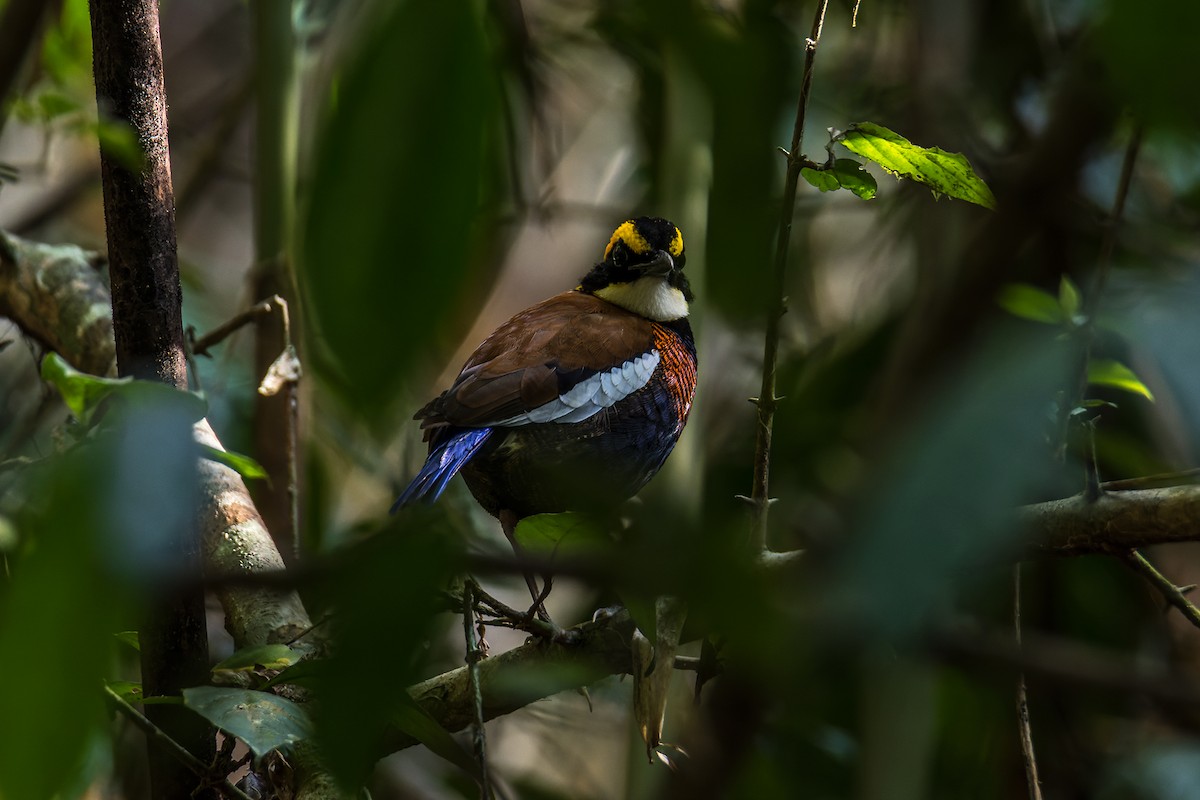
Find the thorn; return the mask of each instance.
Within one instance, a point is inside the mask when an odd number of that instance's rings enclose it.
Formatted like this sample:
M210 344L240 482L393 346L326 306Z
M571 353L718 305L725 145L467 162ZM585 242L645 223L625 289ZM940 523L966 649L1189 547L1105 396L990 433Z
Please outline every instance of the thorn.
M775 396L773 400L777 403L782 400L786 399L786 396L781 395L779 396Z
M1190 593L1197 588L1197 584L1191 584L1183 586L1179 586L1178 589L1181 594L1186 595Z
M741 494L737 494L733 496L736 499L744 502L752 506L756 504L753 498Z
M790 161L791 157L790 151L781 146L777 148L778 152L785 156Z
M755 405L759 405L759 397L751 397L747 398L749 402Z

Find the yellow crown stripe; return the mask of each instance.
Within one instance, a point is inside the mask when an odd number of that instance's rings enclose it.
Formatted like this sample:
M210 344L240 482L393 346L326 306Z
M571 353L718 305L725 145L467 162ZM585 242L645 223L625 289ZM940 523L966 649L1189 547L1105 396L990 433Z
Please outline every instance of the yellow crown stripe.
M613 248L618 241L623 241L630 250L637 254L642 255L649 253L652 249L649 243L637 228L634 220L628 220L620 225L614 232L604 252L604 259L608 258ZM671 241L668 250L672 257L677 257L682 254L684 247L681 231L676 227Z

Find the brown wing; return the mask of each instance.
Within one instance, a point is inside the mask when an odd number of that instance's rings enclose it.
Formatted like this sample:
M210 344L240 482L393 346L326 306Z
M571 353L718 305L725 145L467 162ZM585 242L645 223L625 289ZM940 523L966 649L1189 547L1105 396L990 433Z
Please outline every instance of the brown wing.
M654 348L653 324L648 320L589 294L573 291L556 295L516 315L493 332L471 355L452 387L415 414L425 428L447 426L484 427L549 403L583 379L621 364Z

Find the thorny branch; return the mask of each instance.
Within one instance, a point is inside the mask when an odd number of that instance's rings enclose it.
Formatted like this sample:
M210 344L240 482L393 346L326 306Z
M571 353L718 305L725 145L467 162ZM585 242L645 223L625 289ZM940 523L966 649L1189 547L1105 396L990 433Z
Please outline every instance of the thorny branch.
M763 375L759 396L754 401L757 408L755 453L751 501L752 510L751 549L756 554L767 549L767 529L769 505L769 475L774 415L779 399L776 394L776 378L781 321L786 309L787 256L790 242L797 186L801 170L807 164L802 155L803 135L812 82L815 53L821 36L828 0L819 0L810 36L806 43L802 80L791 144L787 157L787 170L781 207L774 262L772 293L766 324L762 367Z
M1149 560L1135 549L1122 557L1122 561L1132 569L1145 577L1162 595L1167 603L1177 608L1192 625L1200 628L1200 610L1187 599L1183 588L1179 587L1159 572Z

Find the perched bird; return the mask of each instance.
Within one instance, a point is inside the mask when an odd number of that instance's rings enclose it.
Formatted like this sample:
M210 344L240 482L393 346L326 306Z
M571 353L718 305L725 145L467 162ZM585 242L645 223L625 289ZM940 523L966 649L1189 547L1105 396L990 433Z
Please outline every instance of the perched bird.
M683 270L686 261L682 234L674 224L662 218L641 217L623 222L612 235L603 256L573 291L561 293L518 313L489 336L468 359L452 386L415 413L430 445L427 461L393 506L393 511L419 500L435 502L455 474L461 473L480 506L498 519L512 544L517 521L532 514L611 508L637 493L663 465L685 426L696 386L697 358L687 313L693 296Z

